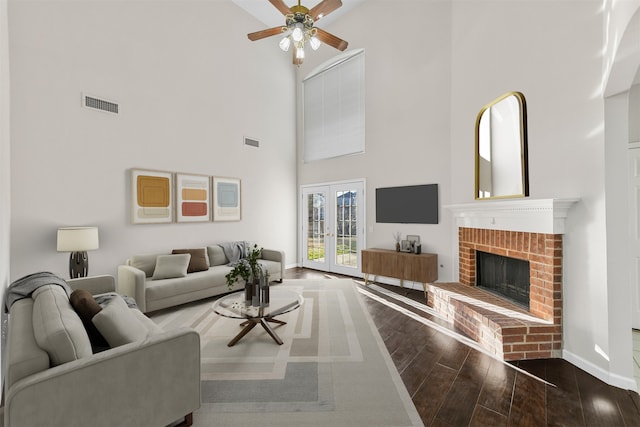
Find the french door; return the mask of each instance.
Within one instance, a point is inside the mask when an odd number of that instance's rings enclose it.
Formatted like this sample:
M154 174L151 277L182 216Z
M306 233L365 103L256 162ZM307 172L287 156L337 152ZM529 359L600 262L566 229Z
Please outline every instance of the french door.
M301 250L302 266L319 270L354 276L361 276L361 261L360 252L365 246L365 216L364 181L354 181L301 187L301 221L302 227Z

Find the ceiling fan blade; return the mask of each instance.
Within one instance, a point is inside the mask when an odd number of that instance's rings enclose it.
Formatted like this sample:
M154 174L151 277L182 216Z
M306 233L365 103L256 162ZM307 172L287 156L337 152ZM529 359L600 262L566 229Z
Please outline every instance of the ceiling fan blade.
M250 33L246 36L252 41L254 41L269 37L283 33L282 32L282 28L280 25L279 27L275 27L251 33Z
M318 4L311 9L310 9L309 13L315 21L327 15L343 5L341 0L323 0Z
M322 42L335 48L343 52L348 46L348 42L339 38L336 36L326 31L316 27L317 31L316 37Z
M285 4L283 0L269 0L270 3L275 7L284 15L291 13L291 11L289 7Z

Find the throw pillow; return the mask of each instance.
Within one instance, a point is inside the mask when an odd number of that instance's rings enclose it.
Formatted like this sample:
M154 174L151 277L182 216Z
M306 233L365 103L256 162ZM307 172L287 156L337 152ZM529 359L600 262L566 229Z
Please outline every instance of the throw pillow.
M173 278L184 277L187 275L187 271L191 255L189 254L177 254L173 255L158 255L155 268L152 278L154 280Z
M37 344L48 353L52 366L56 366L68 362L92 355L91 343L81 320L72 307L66 292L62 287L55 285L44 285L31 294L34 300L32 317L34 333Z
M196 249L174 249L171 254L185 254L187 253L191 255L191 258L188 266L187 273L190 273L202 271L207 271L209 268L209 263L207 253L205 248L200 248Z
M104 337L111 347L115 347L133 342L144 340L148 335L148 328L140 321L122 298L118 296L114 298L98 313L93 317L92 321L98 330Z
M107 342L94 325L91 320L102 309L91 293L83 289L80 289L73 291L69 299L71 305L79 316L88 334L94 353L102 349L108 348L109 346Z
M210 245L212 246L207 246L207 250L211 266L224 265L228 264L229 260L227 259L221 246L217 245Z

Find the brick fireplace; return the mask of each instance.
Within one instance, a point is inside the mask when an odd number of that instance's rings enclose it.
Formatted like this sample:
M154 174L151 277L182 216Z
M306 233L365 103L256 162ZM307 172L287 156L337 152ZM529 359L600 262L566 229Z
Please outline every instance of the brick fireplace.
M562 318L562 235L472 228L460 227L458 231L459 239L459 279L460 283L474 287L476 283L476 251L480 251L528 261L530 266L530 295L529 310L532 315L559 324Z
M434 283L429 290L429 304L442 314L456 326L490 352L506 360L513 360L560 357L562 346L562 266L564 226L568 211L577 199L547 199L541 200L520 199L507 201L482 201L471 204L447 206L453 213L458 227L459 283ZM529 261L529 311L501 297L476 287L476 251Z

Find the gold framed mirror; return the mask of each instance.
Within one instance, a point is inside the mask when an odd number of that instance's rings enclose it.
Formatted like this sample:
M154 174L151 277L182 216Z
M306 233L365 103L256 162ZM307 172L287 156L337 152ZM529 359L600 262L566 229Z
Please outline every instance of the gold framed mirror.
M526 104L524 95L520 92L508 92L483 107L477 115L475 130L475 199L489 199L525 197L529 195L528 169Z

